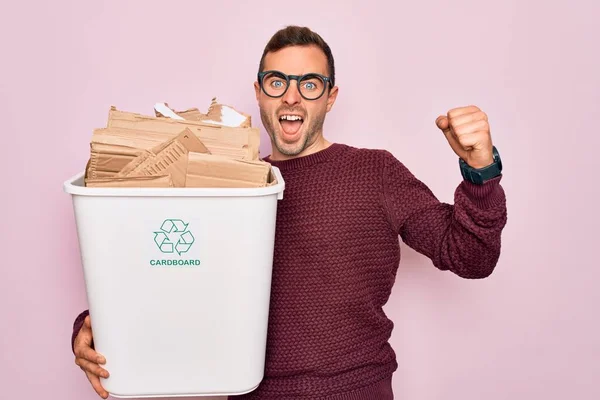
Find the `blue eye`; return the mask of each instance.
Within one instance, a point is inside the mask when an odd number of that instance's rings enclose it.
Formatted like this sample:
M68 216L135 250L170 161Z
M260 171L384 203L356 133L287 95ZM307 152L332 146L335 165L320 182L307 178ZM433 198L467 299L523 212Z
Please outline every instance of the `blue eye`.
M302 81L302 90L309 92L318 91L322 87L323 83L318 78L314 78L312 77L310 78Z
M271 86L277 89L283 88L285 86L283 82L279 80L275 80L271 82Z

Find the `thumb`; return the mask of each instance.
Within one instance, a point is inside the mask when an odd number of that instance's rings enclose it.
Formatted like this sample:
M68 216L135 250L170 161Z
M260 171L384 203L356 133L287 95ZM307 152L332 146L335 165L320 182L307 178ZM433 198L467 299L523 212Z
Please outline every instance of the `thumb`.
M465 157L465 153L457 138L452 130L449 125L449 121L447 116L441 115L436 119L436 124L439 129L443 132L449 144L456 154L460 157Z
M446 134L448 133L450 129L449 126L449 122L447 117L443 115L440 115L436 120L436 124L438 128L444 132Z

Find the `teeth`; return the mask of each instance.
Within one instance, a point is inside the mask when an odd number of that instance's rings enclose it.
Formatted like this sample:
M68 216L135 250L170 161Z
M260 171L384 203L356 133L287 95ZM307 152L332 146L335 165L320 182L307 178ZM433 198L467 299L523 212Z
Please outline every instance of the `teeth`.
M280 117L280 121L281 120L295 121L302 120L302 118L298 116L294 115L284 115Z

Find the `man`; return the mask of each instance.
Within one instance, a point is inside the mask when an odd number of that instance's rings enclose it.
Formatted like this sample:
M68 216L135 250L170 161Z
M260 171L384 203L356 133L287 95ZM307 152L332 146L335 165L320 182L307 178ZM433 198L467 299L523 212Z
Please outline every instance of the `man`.
M494 271L500 252L502 231L506 223L506 203L501 181L501 164L492 142L486 114L474 106L455 108L435 121L461 162L463 177L456 190L454 205L439 202L425 185L413 176L405 166L387 151L362 149L327 141L323 134L323 124L338 95L333 57L329 47L320 36L307 28L288 27L276 33L265 48L254 87L263 124L272 142L272 155L265 159L281 169L286 183L286 194L278 209L265 375L257 390L236 399L353 399L362 400L393 399L391 377L397 367L396 356L388 342L393 326L382 310L390 295L400 258L399 236L409 246L430 258L436 267L468 279L486 278ZM98 376L109 376L101 365L106 361L93 350L89 317L86 310L75 321L72 339L76 362L84 371L96 391L104 398L108 395L101 386Z

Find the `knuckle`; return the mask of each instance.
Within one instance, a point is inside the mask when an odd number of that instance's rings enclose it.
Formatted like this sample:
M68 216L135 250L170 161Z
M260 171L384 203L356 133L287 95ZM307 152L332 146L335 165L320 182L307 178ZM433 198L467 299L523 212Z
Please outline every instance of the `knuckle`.
M88 363L87 361L83 359L79 359L79 363L78 364L81 369L87 372L89 368L88 367Z
M104 369L102 367L98 366L97 365L94 369L94 374L100 377L104 375Z
M81 364L81 368L87 373L91 372L91 370L90 363L84 360Z
M96 362L96 360L97 358L95 353L91 348L86 350L85 357L86 359L92 362Z

